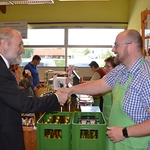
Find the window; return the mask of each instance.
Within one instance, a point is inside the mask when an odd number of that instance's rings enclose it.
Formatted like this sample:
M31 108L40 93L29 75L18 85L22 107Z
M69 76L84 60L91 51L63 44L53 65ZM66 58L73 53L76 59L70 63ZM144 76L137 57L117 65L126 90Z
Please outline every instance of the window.
M95 28L97 29L68 29L68 45L113 45L115 39L117 34L121 31L124 31L121 29L99 29Z
M24 42L25 54L22 54L22 63L19 65L23 66L32 59L33 55L40 55L42 59L40 64L38 66L65 67L70 65L74 65L80 67L89 67L89 63L94 60L102 67L104 66L104 59L110 56L114 56L114 53L111 52L112 46L118 33L124 30L125 29L112 29L90 28L57 28L55 29L52 28L48 29L28 29L28 39L23 39Z
M24 44L27 45L64 45L64 29L28 29L28 39L24 39Z
M100 67L103 67L105 65L104 60L109 56L114 56L114 53L112 52L111 51L112 48L97 48L85 47L83 48L68 48L67 53L68 51L68 65L74 65L80 67L89 67L89 63L94 60L95 61L99 64Z

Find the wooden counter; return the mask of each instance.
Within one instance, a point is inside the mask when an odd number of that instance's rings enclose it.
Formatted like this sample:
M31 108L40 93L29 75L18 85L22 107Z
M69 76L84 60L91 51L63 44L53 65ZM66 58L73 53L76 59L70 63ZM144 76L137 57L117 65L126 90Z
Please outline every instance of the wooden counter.
M36 134L36 130L33 129L33 127L27 127L23 126L23 134L24 138L25 148L27 150L37 150L37 143Z

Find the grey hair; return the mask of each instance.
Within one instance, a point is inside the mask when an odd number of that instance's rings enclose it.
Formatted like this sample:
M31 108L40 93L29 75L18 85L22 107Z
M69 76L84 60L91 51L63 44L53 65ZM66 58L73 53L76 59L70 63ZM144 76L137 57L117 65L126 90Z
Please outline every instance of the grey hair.
M4 39L8 42L10 42L14 35L14 32L19 32L17 33L22 34L17 30L13 28L7 27L5 28L0 28L0 42L3 38Z

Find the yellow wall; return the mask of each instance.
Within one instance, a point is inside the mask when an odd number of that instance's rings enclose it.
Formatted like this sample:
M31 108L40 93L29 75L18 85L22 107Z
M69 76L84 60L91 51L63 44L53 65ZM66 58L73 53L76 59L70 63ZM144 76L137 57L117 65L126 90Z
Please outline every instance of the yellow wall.
M150 0L111 0L108 2L97 2L99 1L93 2L61 2L57 0L55 0L54 4L44 5L22 5L10 6L6 6L6 15L1 12L0 13L0 22L19 21L26 21L30 23L49 22L103 22L103 23L102 25L98 24L93 24L93 26L100 26L109 27L114 26L113 22L129 22L128 27L127 24L120 25L126 27L130 29L132 28L136 29L140 32L141 24L141 12L147 8L150 4ZM111 22L113 23L111 24L104 23L105 22ZM84 25L89 26L86 24L81 24L79 25ZM66 26L63 24L61 24L61 26ZM54 27L57 24L53 24Z
M130 4L130 10L129 17L130 15L129 20L128 29L135 29L139 31L140 33L141 25L141 12L145 10L149 5L150 7L150 0L131 0L129 4Z
M18 21L39 22L128 22L128 11L129 13L128 6L128 0L110 0L110 2L61 2L57 0L55 0L54 4L46 5L27 5L7 6L6 9L6 14L2 14L0 11L0 20L1 22L14 21Z

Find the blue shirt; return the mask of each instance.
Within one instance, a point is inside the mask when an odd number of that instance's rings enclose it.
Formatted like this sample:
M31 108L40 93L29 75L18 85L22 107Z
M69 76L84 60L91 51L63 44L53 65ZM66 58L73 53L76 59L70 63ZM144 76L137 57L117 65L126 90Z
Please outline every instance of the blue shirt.
M25 71L26 69L30 71L32 76L33 84L32 89L38 84L40 83L39 75L37 67L33 65L29 62L24 68Z
M115 68L108 74L104 77L104 79L109 86L114 87L118 80L121 85L125 85L126 82L131 74L133 74L134 75L127 89L124 100L123 104L123 108L124 110L127 114L134 122L138 124L147 120L150 119L150 115L147 110L148 109L150 109L150 64L146 59L142 64L142 57L140 57L132 66L127 72L125 65L120 65Z

